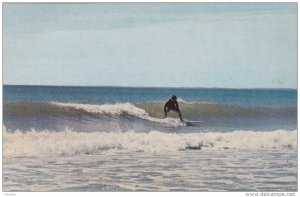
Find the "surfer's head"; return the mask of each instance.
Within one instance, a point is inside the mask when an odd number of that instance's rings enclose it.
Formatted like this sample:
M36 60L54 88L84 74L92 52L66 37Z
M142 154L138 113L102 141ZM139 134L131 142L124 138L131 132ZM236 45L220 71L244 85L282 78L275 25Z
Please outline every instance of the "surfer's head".
M177 98L174 94L171 98L172 100L176 100Z

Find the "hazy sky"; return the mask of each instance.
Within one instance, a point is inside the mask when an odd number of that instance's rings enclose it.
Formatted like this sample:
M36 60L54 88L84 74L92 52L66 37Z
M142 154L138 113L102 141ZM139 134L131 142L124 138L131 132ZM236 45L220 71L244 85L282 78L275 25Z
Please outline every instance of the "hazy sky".
M232 3L125 3L71 4L55 4L5 3L3 7L3 76L4 84L61 85L87 85L97 86L106 85L129 86L207 87L243 88L297 88L297 3L244 3L240 4Z

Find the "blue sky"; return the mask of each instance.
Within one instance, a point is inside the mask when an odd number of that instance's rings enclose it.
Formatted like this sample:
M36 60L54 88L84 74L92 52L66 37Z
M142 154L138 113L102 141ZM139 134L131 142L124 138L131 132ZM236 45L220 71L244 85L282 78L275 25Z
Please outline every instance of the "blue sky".
M291 3L143 3L52 4L4 3L3 10L3 80L5 84L56 85L110 86L152 86L175 87L211 87L234 88L297 88L297 3Z

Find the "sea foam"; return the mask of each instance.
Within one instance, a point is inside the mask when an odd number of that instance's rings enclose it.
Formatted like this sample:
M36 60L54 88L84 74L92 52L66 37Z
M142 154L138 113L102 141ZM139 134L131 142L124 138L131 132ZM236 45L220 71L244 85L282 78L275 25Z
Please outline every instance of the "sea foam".
M131 131L125 132L93 132L89 133L79 132L75 132L68 129L57 132L38 132L34 130L27 132L16 131L12 132L3 127L3 153L4 157L33 156L67 155L86 154L96 154L102 152L112 151L123 152L148 152L181 151L193 149L204 151L208 150L241 149L297 149L297 131L290 131L280 130L267 132L239 131L224 133L215 132L203 133L193 133L185 134L167 133L159 131L152 131L148 133L139 133Z

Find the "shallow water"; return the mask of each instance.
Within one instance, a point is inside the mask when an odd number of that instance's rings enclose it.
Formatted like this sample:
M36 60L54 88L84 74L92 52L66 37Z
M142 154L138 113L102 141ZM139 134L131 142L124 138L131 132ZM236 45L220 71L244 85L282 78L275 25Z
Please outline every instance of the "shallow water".
M13 191L122 191L297 191L297 151L289 149L251 150L191 150L172 152L146 153L147 152L124 153L112 152L108 154L97 153L93 154L83 154L72 156L30 157L5 158L3 161L3 188L4 192Z

